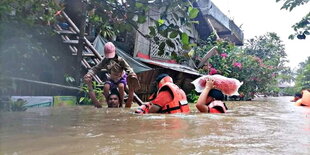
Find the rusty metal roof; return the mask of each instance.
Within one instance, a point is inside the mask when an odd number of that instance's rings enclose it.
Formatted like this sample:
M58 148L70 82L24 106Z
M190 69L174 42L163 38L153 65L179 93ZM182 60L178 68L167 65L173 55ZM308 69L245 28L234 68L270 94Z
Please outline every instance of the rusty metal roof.
M190 67L178 64L167 63L165 62L161 62L153 60L140 58L136 57L135 59L139 60L139 61L153 65L154 65L164 68L174 70L176 71L185 73L198 76L202 76L204 74L201 74L196 70Z

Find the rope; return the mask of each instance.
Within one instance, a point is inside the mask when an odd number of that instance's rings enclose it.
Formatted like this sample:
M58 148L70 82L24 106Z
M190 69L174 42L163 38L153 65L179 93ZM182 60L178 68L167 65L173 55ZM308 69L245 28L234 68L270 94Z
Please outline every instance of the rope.
M67 86L59 84L46 82L33 80L26 79L22 78L12 77L10 79L14 80L23 81L27 82L40 84L45 85L51 86L64 88L69 89L81 91L82 89L77 87L69 86Z

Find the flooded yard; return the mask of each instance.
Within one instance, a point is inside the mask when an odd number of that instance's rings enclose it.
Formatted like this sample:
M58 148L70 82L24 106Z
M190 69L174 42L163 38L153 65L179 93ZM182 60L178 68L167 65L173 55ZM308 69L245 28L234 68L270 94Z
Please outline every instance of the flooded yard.
M64 107L50 108L33 108L23 112L0 112L0 154L86 154L178 154L182 155L195 154L287 154L310 154L310 108L302 107L296 107L289 100L293 97L280 97L278 98L258 98L253 101L228 101L227 105L229 109L228 113L224 114L199 114L192 103L191 108L192 113L188 115L170 115L156 114L142 115L134 114L135 107L128 109L109 109L105 108L99 109L89 106Z

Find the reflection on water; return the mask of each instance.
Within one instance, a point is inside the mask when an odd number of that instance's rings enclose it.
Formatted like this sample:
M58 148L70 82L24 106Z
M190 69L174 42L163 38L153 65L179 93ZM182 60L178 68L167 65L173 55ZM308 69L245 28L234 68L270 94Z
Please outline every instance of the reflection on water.
M133 113L134 109L108 109L106 108L98 109L88 106L82 106L62 108L50 108L30 109L25 112L5 112L0 114L0 154L119 154L236 154L309 154L310 150L310 108L300 107L293 106L289 101L291 98L285 97L281 98L263 98L250 102L228 102L227 106L230 109L227 114L201 114L191 105L192 113L188 115L161 115L157 114L147 115L138 115Z

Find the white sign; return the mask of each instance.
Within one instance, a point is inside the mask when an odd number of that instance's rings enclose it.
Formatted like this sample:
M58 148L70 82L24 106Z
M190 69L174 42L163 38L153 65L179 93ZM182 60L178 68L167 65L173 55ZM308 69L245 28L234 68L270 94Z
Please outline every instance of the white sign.
M24 106L28 108L35 107L49 107L53 106L53 97L51 96L12 96L11 99L13 101L23 100L27 102L26 103Z

